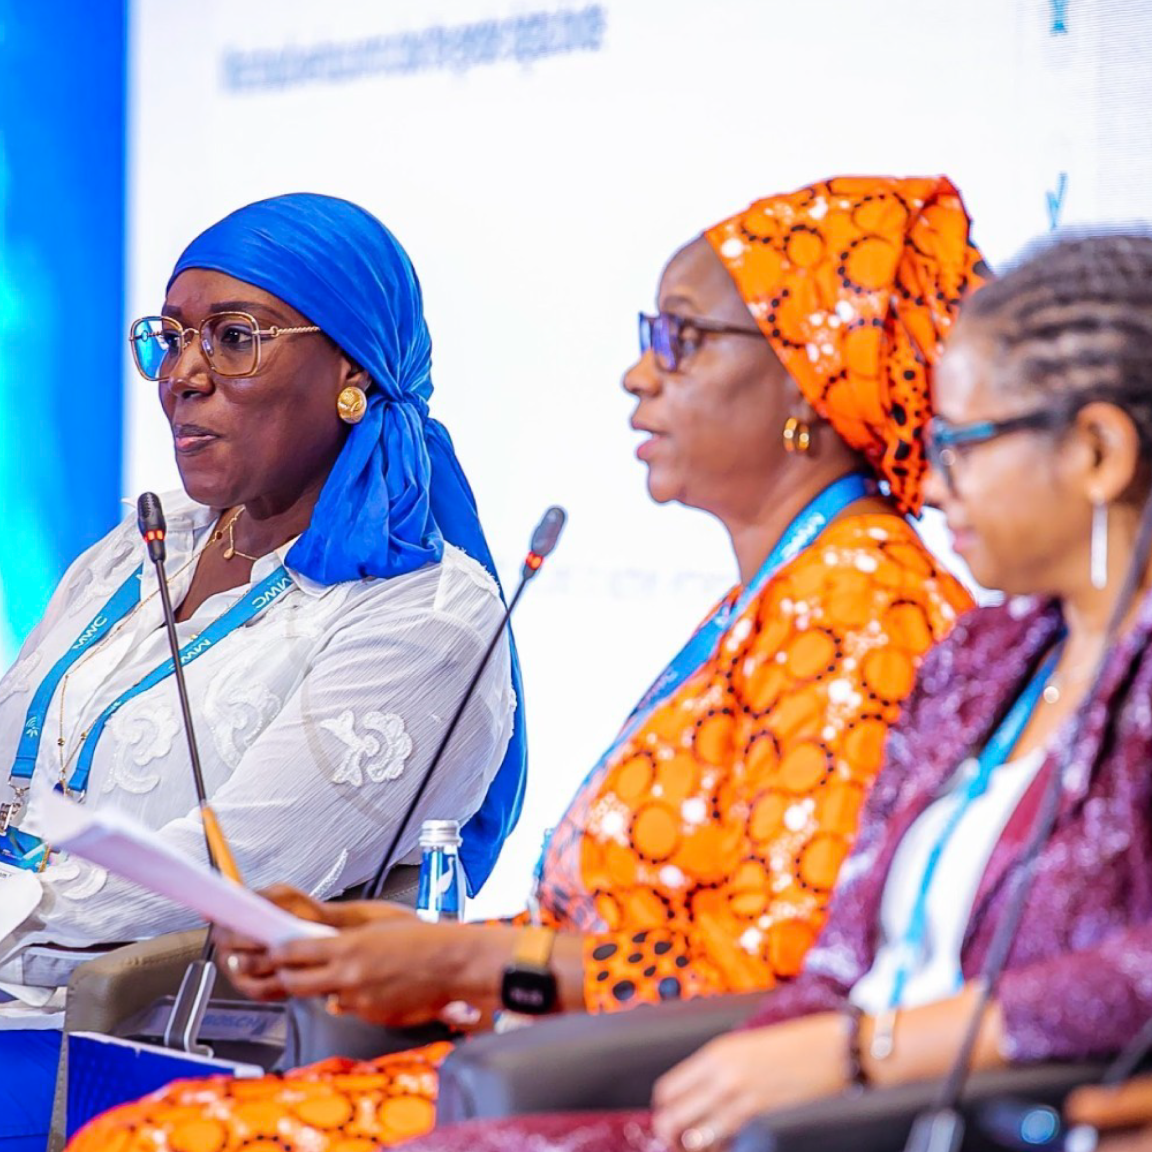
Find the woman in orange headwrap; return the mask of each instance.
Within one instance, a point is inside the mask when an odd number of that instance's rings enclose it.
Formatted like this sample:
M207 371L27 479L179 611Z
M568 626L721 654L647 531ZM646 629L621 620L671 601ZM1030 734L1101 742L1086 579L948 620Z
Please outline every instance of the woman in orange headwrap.
M658 315L641 317L641 357L625 376L652 497L709 510L730 532L741 578L653 685L583 785L552 838L537 878L538 923L426 924L400 909L378 904L319 905L298 893L277 893L283 904L340 929L331 939L297 942L271 954L235 937L221 941L233 981L257 998L324 995L369 1020L402 1025L433 1019L453 1000L473 1004L487 1023L509 996L523 1010L534 997L546 1009L613 1011L648 1002L768 988L795 975L817 933L885 739L922 654L970 603L961 587L938 567L905 517L920 512L930 371L964 294L981 281L981 263L960 196L946 179L836 179L758 202L679 250L662 273ZM334 1152L397 1142L432 1127L437 1067L451 1046L442 1044L365 1063L334 1061L266 1080L185 1082L99 1118L75 1139L73 1149L213 1151L274 1145Z

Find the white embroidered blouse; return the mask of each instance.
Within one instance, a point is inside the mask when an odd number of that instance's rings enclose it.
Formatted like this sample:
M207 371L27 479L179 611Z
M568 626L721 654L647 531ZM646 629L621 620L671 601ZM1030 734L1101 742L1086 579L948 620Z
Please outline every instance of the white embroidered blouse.
M288 569L294 587L263 613L225 638L185 668L207 791L247 883L255 888L286 881L322 898L364 881L374 872L396 821L409 801L503 611L496 585L482 565L448 545L441 563L399 577L321 586ZM51 699L22 828L35 834L38 800L61 779L61 738L70 776L82 734L111 702L169 657L155 577L132 517L72 564L16 663L0 681L0 801L7 799L7 781L32 696L51 668L142 560L142 607L74 668ZM206 857L174 680L170 677L115 712L97 746L85 804L124 810L191 856ZM23 985L21 952L42 941L71 947L134 940L190 926L196 916L78 859L55 859L39 877L44 890L36 912L0 943L0 992L37 1006L46 994ZM468 818L478 807L506 752L516 710L506 643L490 664L399 851L401 860L413 853L423 818ZM168 569L174 606L183 601L196 566L188 562L210 537L216 515L181 493L168 495ZM250 591L249 584L211 597L177 631L184 644ZM283 563L291 544L253 563L251 581L257 584ZM0 1028L19 1004L0 1005Z

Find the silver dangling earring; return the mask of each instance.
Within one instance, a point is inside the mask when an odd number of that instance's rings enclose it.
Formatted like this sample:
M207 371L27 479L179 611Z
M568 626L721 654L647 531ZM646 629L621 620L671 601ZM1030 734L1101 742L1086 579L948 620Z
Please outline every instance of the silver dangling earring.
M1108 582L1109 519L1109 509L1107 503L1097 500L1093 504L1093 510L1090 555L1090 576L1092 587L1097 590L1106 589Z

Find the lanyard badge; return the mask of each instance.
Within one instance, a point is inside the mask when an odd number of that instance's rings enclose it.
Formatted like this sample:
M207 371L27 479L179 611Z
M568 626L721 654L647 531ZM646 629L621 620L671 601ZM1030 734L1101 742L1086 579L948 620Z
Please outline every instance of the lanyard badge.
M5 865L27 871L42 872L49 861L50 847L37 837L22 831L13 824L5 826L0 835L0 866ZM4 804L3 809L11 807Z
M36 872L42 871L48 862L48 848L39 839L21 831L15 824L23 811L26 803L27 788L15 788L11 800L0 804L0 864Z
M49 847L38 838L20 830L16 825L26 806L28 787L13 786L12 799L0 804L0 865L36 872L43 871L49 861Z

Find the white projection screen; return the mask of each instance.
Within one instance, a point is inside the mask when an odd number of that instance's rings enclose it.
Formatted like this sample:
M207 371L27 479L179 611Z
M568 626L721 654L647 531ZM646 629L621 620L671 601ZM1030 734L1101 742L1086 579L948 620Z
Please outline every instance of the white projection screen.
M158 310L172 262L192 235L238 205L272 194L309 189L357 200L384 220L410 251L423 283L434 344L434 413L449 427L471 480L505 581L512 582L535 520L552 501L568 508L571 524L552 564L526 597L518 620L531 750L531 778L525 815L472 914L492 914L520 907L540 841L639 695L736 572L723 531L702 514L649 501L620 377L636 355L635 313L651 306L661 266L678 246L756 197L838 173L949 174L961 188L976 221L976 237L994 266L1055 225L1152 218L1152 7L1143 0L803 0L614 0L533 7L534 0L201 0L195 5L136 0L131 16L128 293L124 318ZM151 387L129 372L124 493L178 486L169 435Z

